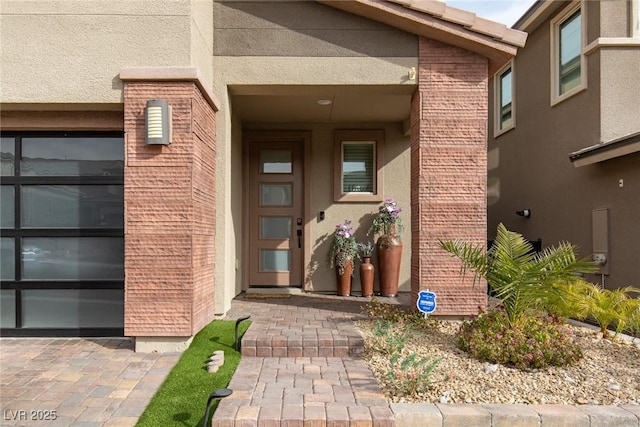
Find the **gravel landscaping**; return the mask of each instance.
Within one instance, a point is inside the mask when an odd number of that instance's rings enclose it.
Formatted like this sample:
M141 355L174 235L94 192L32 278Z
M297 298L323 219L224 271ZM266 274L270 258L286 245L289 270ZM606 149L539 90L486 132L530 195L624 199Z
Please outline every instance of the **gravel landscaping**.
M408 332L410 336L402 353L414 352L420 356L429 356L440 360L431 377L432 386L426 391L415 395L401 395L390 385L387 374L390 365L388 356L383 356L376 350L380 343L374 332L375 320L363 320L355 323L365 338L365 358L378 380L381 388L392 402L461 403L518 404L553 404L640 405L640 339L618 339L614 342L604 339L599 332L588 327L571 325L576 340L584 351L584 358L572 366L560 368L554 367L544 370L526 371L480 362L471 358L457 348L455 335L461 322L445 321L432 321L432 327L425 331L412 329Z

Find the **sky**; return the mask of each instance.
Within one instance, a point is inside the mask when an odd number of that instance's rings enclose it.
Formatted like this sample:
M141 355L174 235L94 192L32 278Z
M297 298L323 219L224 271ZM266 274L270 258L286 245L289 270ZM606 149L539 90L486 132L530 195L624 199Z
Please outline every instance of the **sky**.
M466 10L473 12L477 15L494 21L502 23L510 27L527 11L529 7L535 3L535 0L445 0L445 3L449 6Z

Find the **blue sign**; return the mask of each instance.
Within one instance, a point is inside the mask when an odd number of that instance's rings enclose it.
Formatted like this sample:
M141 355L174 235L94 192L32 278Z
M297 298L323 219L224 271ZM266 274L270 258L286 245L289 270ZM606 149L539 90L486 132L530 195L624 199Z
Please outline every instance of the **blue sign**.
M418 294L418 299L416 303L418 309L425 314L429 314L434 312L437 306L436 301L436 295L434 292L426 291L420 291Z

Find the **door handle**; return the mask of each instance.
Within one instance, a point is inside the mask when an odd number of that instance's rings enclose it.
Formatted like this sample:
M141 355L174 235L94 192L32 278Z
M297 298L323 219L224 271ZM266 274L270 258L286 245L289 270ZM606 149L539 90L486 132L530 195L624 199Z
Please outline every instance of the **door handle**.
M301 248L302 231L303 230L298 229L297 231L298 243L298 248Z

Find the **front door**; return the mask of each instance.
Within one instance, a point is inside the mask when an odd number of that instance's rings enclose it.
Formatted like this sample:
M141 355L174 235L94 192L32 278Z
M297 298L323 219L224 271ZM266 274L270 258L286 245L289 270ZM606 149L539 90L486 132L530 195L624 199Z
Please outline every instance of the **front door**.
M302 286L303 229L303 145L299 142L275 141L251 141L249 148L250 188L249 215L249 286Z

